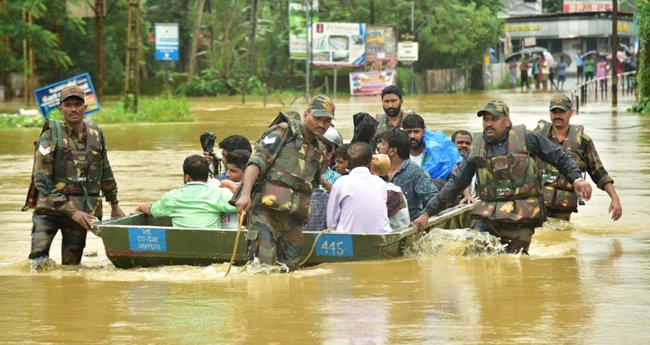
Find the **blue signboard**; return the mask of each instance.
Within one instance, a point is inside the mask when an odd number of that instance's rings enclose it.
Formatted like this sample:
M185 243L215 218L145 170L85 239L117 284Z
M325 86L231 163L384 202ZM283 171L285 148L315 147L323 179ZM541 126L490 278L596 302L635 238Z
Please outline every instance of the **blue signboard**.
M155 23L155 56L156 60L175 61L179 60L179 38L178 23Z
M129 246L131 251L152 251L165 252L167 251L166 242L166 230L159 228L137 227L128 227L129 239Z
M34 98L36 101L42 115L45 119L49 119L51 111L58 111L60 104L60 92L66 87L70 85L78 85L85 93L85 103L88 107L85 113L87 116L93 113L100 111L100 105L89 74L85 73L34 90Z
M316 245L316 256L352 257L354 254L352 239L352 235L346 234L323 234L319 239Z

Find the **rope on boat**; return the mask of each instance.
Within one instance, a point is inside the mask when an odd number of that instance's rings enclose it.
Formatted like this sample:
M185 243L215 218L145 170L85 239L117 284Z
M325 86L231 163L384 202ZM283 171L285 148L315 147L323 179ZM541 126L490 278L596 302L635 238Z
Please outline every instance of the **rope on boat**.
M305 258L304 260L299 263L298 267L301 267L309 260L313 253L315 249L315 247L318 241L322 234L333 231L332 229L324 229L320 231L314 240L311 248L308 254Z
M235 258L239 241L240 236L242 227L243 219L246 213L245 209L244 211L243 211L239 214L238 219L238 225L236 237L234 242L234 246L228 268L224 276L225 277L227 277L233 265Z

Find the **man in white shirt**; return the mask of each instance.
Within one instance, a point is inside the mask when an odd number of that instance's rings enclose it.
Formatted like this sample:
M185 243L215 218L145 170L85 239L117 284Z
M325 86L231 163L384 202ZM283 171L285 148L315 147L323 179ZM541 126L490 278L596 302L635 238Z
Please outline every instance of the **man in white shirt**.
M330 193L327 210L327 223L328 227L340 232L357 233L387 233L391 231L386 205L387 199L387 189L385 181L378 177L371 174L369 170L372 158L372 148L368 143L358 142L350 145L348 152L349 157L348 166L351 170L348 175L340 177L334 184Z

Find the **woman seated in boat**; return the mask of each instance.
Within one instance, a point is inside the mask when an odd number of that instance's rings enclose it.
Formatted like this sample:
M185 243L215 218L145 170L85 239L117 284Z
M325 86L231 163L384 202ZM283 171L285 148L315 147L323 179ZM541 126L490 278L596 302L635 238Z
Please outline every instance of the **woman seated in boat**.
M186 158L183 164L184 181L185 185L181 188L175 189L166 193L157 201L151 204L142 203L137 206L136 210L150 216L157 217L170 217L174 227L191 228L204 228L217 229L222 228L221 217L222 213L236 212L236 208L228 203L232 196L232 192L225 188L219 188L209 187L207 183L209 171L209 163L204 157L193 155Z

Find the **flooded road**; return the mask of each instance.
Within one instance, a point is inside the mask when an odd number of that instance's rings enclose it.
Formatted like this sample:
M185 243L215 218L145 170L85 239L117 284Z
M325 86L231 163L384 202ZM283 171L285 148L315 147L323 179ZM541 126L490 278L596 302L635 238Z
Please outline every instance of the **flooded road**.
M467 257L425 251L408 258L377 262L322 265L285 275L250 275L234 270L224 279L225 265L122 270L114 268L105 256L102 241L91 233L81 267L57 267L41 273L29 272L27 258L30 245L31 212L20 212L32 165L32 142L38 137L39 129L0 130L0 187L4 194L0 206L0 343L189 344L432 344L514 344L575 344L650 343L650 231L647 224L650 205L650 117L625 112L633 100L622 98L616 110L606 103L591 103L574 116L571 123L584 124L615 184L623 205L623 219L613 223L607 213L609 198L605 192L594 188L592 199L572 219L572 224L552 224L536 232L528 257L509 256ZM199 121L192 124L103 125L109 147L109 156L119 187L120 206L130 213L139 202L152 202L168 190L182 185L182 160L188 155L200 152L199 135L204 130L216 131L219 140L231 134L242 134L255 141L280 109L304 110L304 103L286 107L276 104L265 108L254 100L240 106L239 99L191 99L192 108ZM482 130L475 112L491 99L505 99L510 106L512 122L533 129L539 119L548 119L549 93L514 94L496 92L406 97L404 107L421 113L430 129L442 129L449 135L457 129ZM338 97L335 124L347 141L352 137L352 115L358 111L381 112L379 97L353 98ZM51 256L60 263L60 234L52 247Z

